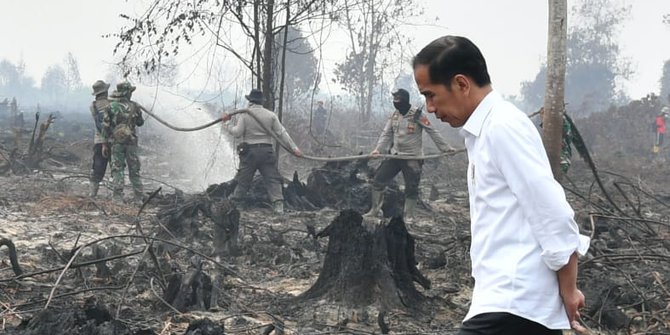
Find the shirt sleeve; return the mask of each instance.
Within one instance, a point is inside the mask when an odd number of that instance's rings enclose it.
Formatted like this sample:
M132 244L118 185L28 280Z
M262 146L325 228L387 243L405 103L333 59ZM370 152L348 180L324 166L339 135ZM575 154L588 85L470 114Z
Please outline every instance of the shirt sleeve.
M231 134L232 136L237 138L242 136L245 125L245 117L244 113L234 115L231 121L232 122L225 123L223 124L223 128Z
M273 114L273 119L272 130L281 140L282 144L287 145L294 151L298 149L297 145L294 142L284 127L279 120L276 114Z
M542 250L541 256L544 262L550 269L557 271L568 263L570 256L576 251L583 256L586 252L590 241L588 237L579 234L579 230L574 218L574 213L567 201L562 187L553 177L547 156L538 132L529 120L524 116L507 118L499 127L492 128L488 138L493 149L493 158L505 179L507 184L518 200L530 226L534 236L539 243Z
M392 117L390 117L386 123L384 128L377 143L375 150L380 152L384 152L388 150L393 140Z

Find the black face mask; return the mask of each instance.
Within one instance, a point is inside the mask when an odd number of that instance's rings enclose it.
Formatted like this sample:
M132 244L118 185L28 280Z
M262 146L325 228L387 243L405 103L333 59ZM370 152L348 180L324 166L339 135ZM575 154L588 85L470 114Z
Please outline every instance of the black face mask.
M394 101L393 104L396 109L403 115L407 114L411 106L408 102L400 101Z

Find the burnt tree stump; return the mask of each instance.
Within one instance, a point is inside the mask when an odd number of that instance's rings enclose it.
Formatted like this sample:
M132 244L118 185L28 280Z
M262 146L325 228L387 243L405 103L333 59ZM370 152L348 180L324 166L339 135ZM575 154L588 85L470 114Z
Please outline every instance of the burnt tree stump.
M163 299L168 303L181 312L193 310L209 310L211 304L213 287L211 277L202 270L202 260L197 256L191 257L191 269L185 274L181 274L178 270L169 276L167 287L163 294Z
M430 288L430 281L420 273L416 266L414 251L414 239L409 234L402 219L396 216L386 224L371 226L364 225L362 216L354 210L343 210L330 225L317 235L317 237L328 237L329 241L322 269L317 280L313 286L297 298L301 300L324 298L353 307L360 307L377 304L384 310L395 308L410 309L417 309L425 299L414 285L414 281L426 289Z
M216 255L223 256L238 256L240 252L238 244L239 236L239 225L240 213L228 200L223 200L218 202L212 203L207 214L208 217L213 221L214 225L213 227L214 235L213 243Z

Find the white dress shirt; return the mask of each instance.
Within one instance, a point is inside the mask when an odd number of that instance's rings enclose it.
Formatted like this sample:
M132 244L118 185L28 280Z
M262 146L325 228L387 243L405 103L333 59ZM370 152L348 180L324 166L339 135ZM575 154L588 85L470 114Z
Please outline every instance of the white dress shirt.
M553 177L548 159L538 131L526 115L493 90L481 102L460 131L465 140L469 162L467 176L469 193L472 237L471 247L472 275L475 281L471 305L465 320L482 313L497 312L507 312L544 325L550 329L571 329L559 292L558 280L556 271L568 263L570 256L576 251L583 255L589 247L589 238L579 234L578 227L573 218L574 213L567 201L562 187Z

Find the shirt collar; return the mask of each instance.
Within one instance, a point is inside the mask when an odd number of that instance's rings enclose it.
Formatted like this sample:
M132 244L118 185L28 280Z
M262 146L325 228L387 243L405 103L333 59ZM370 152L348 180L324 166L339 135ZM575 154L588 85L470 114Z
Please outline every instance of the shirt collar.
M502 100L502 96L496 91L492 90L482 100L468 119L461 130L461 134L464 135L467 133L477 137L480 135L483 125L491 111L493 106L496 103Z

